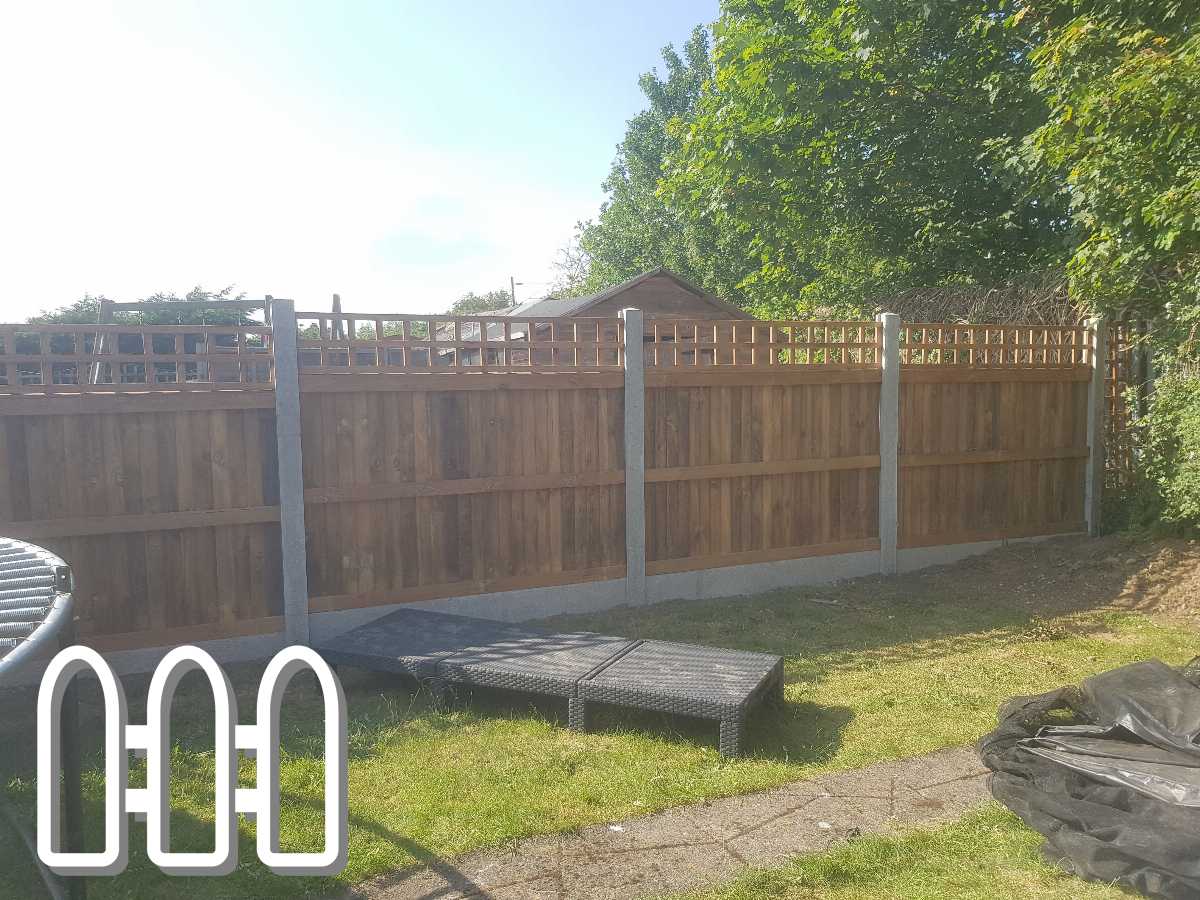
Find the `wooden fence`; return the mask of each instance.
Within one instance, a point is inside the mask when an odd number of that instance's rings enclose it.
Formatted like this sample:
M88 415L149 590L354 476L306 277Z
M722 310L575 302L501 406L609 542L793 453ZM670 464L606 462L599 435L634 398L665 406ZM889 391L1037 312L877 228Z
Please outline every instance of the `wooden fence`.
M1089 447L1087 428L1093 335L1087 328L906 325L901 330L899 547L910 548L1087 530L1084 483Z
M121 649L278 631L282 626L278 490L270 328L256 326L0 325L0 508L0 533L41 543L68 560L74 568L81 632L97 648Z
M1113 323L1109 329L1106 375L1105 461L1106 465L1106 487L1119 492L1132 487L1135 481L1137 463L1134 446L1134 425L1145 409L1153 379L1149 338L1150 327L1148 321L1124 321Z
M879 327L874 323L818 322L647 322L645 427L647 570L648 575L878 549L879 389Z
M299 313L274 316L275 328L297 327L299 422L309 611L319 612L624 577L627 519L643 516L648 576L881 549L881 439L898 449L897 544L901 549L1085 530L1094 337L1088 328L903 325L897 347L887 348L879 322L652 321L632 343L620 319L521 321L511 318ZM75 566L82 635L98 648L115 649L281 631L285 619L281 552L278 449L288 430L277 428L273 332L266 327L0 326L0 534L39 541ZM643 509L626 509L625 369L635 351L645 363ZM886 353L893 353L899 370L899 433L881 435L880 410Z

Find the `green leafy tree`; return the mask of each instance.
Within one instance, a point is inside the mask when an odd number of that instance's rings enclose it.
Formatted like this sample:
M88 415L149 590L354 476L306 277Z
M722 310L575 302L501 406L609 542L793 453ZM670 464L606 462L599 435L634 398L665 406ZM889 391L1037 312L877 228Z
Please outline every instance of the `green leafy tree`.
M679 148L682 123L690 120L713 73L707 29L698 26L679 51L669 45L663 50L664 74L653 71L643 74L638 82L649 106L629 121L609 174L602 186L607 196L597 219L578 226L575 243L564 252L572 264L576 255L586 260L586 276L568 283L568 293L584 293L612 285L662 264L719 294L737 299L736 286L746 268L745 250L734 233L724 232L668 203L658 189L668 160Z
M1121 496L1115 509L1106 510L1106 517L1113 521L1140 526L1160 525L1172 530L1195 531L1200 525L1200 383L1193 373L1169 372L1157 382L1146 416L1139 422L1136 434L1140 463L1136 472L1136 482L1130 497Z
M172 307L172 303L183 301L203 301L214 302L246 299L244 293L235 293L231 285L215 292L197 286L183 295L160 292L141 299L139 302L161 304L161 308L146 311L116 312L114 318L115 323L134 324L206 324L217 325L250 324L253 320L244 310L203 309ZM101 302L107 299L102 296L85 295L82 299L27 319L30 324L93 324L97 322Z
M665 77L650 72L640 80L650 106L630 122L607 181L608 198L596 220L582 224L567 257L566 292L595 290L662 263L763 315L869 312L880 299L918 288L993 286L1068 267L1073 300L1116 315L1128 311L1172 324L1172 341L1191 336L1200 319L1200 128L1200 5L1175 0L724 0L710 59L706 32L698 30L679 53L667 47Z
M1164 376L1156 384L1147 413L1137 424L1138 464L1133 488L1108 506L1129 523L1194 533L1200 528L1200 381L1196 379L1197 327L1200 323L1200 57L1200 8L1194 3L1151 1L1136 3L1100 0L1047 6L1031 3L1011 16L1010 27L1027 32L1033 45L1034 83L1050 102L1050 116L1023 144L1025 163L1032 168L1053 172L1068 185L1071 215L1079 236L1067 268L1074 297L1111 316L1151 319Z
M448 315L468 316L498 311L512 306L512 296L509 291L501 289L479 294L472 292L465 293L452 303L447 311Z
M1011 141L1045 122L1046 102L1030 83L1032 68L1021 32L1004 26L1008 0L727 0L716 30L716 76L692 120L679 126L679 150L670 162L665 194L695 222L710 222L723 231L743 235L758 266L740 285L759 313L787 315L822 307L853 312L873 297L920 285L991 283L1065 257L1070 231L1061 187L1014 163Z
M575 297L588 293L588 283L592 264L589 255L580 245L577 235L564 247L559 250L552 265L555 271L555 276L550 288L550 294L557 298Z
M1030 168L1052 172L1068 185L1071 214L1079 234L1068 268L1074 296L1116 317L1126 313L1157 320L1159 337L1175 347L1193 337L1200 312L1200 6L1175 0L1147 0L1137 3L1109 1L1023 6L1008 22L1013 31L1025 31L1035 45L1033 83L1051 104L1049 118L1024 141L1025 161Z

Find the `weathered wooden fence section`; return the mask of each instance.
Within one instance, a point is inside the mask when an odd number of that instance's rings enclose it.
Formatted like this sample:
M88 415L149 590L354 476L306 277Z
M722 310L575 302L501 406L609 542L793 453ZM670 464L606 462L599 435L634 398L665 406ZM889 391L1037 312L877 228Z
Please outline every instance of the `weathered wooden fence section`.
M667 579L690 572L854 556L876 571L893 571L898 555L967 543L1087 530L1095 505L1107 366L1093 329L854 322L655 321L626 330L637 318L528 321L509 318L293 313L285 302L273 314L273 327L295 333L299 376L274 378L274 332L264 326L0 326L0 534L43 542L74 565L83 639L105 650L282 632L302 639L309 613L483 595L593 582L620 583L629 571ZM280 498L280 471L301 456L303 487ZM307 573L307 597L286 598L284 570ZM644 367L644 390L627 399L626 389ZM303 546L288 544L287 529L302 528ZM299 396L298 422L280 399Z
M475 377L438 375L392 378L375 375L305 375L301 381L306 520L312 609L324 610L619 577L624 574L623 444L621 379L618 374L556 376L504 375Z
M83 634L97 648L120 649L277 631L281 628L278 481L275 475L274 399L270 377L269 330L108 326L6 326L2 331L0 423L0 533L39 542L73 565ZM243 349L255 362L245 368L237 361Z
M660 343L646 344L651 366L646 377L645 421L647 574L656 574L878 549L879 392L878 327L872 323L782 323L753 327L731 323L713 344L719 362L727 349L730 365L696 365L693 359L680 359L677 349L688 342L671 341L669 359Z
M901 330L899 547L911 548L1081 531L1087 530L1085 477L1089 451L1088 418L1092 349L1092 333L1087 328L1023 328L978 326L904 325Z
M301 413L311 610L322 611L623 577L624 573L624 456L620 321L603 319L543 324L540 333L507 319L434 319L412 316L386 318L301 314Z

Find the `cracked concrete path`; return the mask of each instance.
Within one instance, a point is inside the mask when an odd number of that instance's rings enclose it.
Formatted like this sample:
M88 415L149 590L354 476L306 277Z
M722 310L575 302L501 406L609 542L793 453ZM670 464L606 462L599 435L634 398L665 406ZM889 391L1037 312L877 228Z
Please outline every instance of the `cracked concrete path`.
M914 826L930 826L953 821L987 798L986 772L970 748L957 748L792 783L770 791L675 808L642 818L594 826L575 832L527 839L504 851L473 854L456 861L442 861L362 883L347 896L375 900L461 900L472 897L499 900L616 900L684 890L731 879L742 867L778 865L797 855L824 851L863 834Z

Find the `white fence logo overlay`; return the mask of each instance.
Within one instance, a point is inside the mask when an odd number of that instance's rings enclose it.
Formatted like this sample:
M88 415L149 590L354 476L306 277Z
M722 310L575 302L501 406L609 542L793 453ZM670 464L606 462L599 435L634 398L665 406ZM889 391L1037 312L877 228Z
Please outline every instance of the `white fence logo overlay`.
M306 646L290 646L272 658L259 684L255 725L239 725L235 694L225 672L205 651L193 646L176 647L163 658L153 674L147 696L147 725L130 725L123 687L102 657L89 647L73 646L62 650L51 662L42 679L37 707L37 850L42 863L59 875L116 875L128 864L128 814L145 814L148 856L162 871L174 875L226 875L238 865L237 815L244 812L257 818L257 857L274 872L287 875L331 875L345 868L348 851L346 700L338 678L319 655ZM177 685L186 673L198 669L206 675L215 701L215 844L212 852L170 852L169 847L170 708ZM315 673L323 695L325 764L324 805L324 849L317 853L279 851L279 744L280 704L291 677L306 667ZM104 740L105 768L104 849L96 852L63 852L60 814L61 706L70 678L89 668L100 681L105 709ZM129 750L144 750L147 761L147 788L128 788L128 755ZM257 757L256 788L237 788L238 750Z

